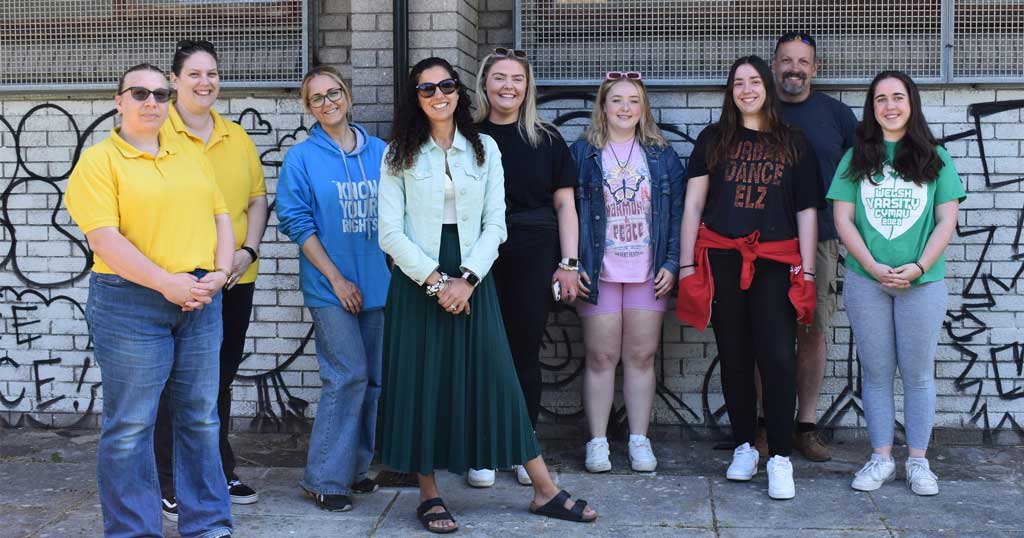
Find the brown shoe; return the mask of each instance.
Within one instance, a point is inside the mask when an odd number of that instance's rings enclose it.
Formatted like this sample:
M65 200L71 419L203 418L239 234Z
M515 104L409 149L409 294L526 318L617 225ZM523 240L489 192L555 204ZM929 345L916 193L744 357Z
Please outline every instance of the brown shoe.
M807 460L818 462L822 462L830 460L832 456L830 448L823 442L817 430L802 433L794 432L793 437L794 448L800 451Z
M757 450L761 459L767 459L769 455L769 451L766 428L762 425L758 425L757 428L754 446Z

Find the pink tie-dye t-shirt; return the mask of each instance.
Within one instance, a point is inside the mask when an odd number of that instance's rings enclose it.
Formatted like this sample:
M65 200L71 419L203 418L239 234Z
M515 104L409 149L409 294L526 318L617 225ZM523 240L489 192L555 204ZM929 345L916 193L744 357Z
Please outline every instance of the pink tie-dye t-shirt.
M653 251L650 224L652 220L651 186L650 175L644 151L636 141L621 143L609 143L602 152L603 188L606 210L606 228L605 247L600 280L621 283L642 283L653 278ZM619 166L622 161L626 161L624 166Z

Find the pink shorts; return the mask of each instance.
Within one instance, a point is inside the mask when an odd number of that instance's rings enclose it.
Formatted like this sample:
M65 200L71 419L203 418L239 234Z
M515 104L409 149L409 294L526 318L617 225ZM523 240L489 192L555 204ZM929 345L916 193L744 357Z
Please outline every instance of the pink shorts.
M598 303L595 305L582 300L577 301L576 306L577 314L581 317L586 317L604 314L620 312L626 309L666 312L668 307L668 296L659 299L655 298L653 278L643 283L620 283L600 281Z

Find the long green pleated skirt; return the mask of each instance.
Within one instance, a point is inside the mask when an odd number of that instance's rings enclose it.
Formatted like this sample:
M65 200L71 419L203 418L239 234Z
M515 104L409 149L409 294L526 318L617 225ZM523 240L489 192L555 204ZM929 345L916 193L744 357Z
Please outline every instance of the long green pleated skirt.
M439 468L463 475L468 468L483 469L504 468L531 460L540 454L519 383L504 328L495 287L490 276L482 280L470 298L470 315L453 315L440 308L436 298L426 296L425 291L396 267L392 276L385 312L382 444L382 462L398 471L428 474ZM441 270L450 275L461 275L457 225L444 225L439 260Z

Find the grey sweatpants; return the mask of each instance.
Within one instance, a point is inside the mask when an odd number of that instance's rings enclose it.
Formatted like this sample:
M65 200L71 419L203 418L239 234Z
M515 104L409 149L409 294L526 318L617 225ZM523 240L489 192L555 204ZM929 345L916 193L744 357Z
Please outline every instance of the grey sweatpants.
M944 281L935 281L905 289L885 288L876 280L846 270L843 299L857 347L862 377L862 400L872 447L877 448L893 445L895 410L893 384L898 366L904 390L904 421L908 447L918 449L927 449L934 421L935 407L934 357L947 303L947 289Z

